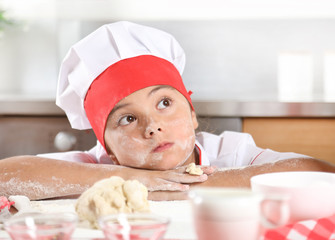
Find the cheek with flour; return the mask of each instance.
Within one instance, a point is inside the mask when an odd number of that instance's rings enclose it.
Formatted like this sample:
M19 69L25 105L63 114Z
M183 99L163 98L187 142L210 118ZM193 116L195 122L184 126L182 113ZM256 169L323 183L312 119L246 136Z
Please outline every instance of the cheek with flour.
M193 123L191 118L187 117L183 118L181 118L177 120L171 121L169 121L167 126L166 127L171 131L175 138L175 144L177 145L179 152L178 156L179 162L176 163L176 167L181 166L186 162L192 153L194 149L195 143L195 133Z
M181 160L177 165L176 167L180 167L180 166L184 165L184 164L188 159L191 155L194 149L195 143L195 136L190 136L186 141L182 141L178 142L178 143L182 150L184 150L184 154L185 155L181 156Z
M117 149L115 152L118 159L121 165L127 165L135 167L141 167L146 165L146 162L149 154L149 150L145 147L147 144L145 141L135 137L127 136L122 136L117 140L118 144Z

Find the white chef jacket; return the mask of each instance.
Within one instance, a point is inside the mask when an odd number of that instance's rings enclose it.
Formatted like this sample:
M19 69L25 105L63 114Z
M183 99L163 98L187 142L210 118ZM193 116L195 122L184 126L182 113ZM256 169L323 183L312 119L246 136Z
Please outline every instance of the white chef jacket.
M224 131L221 135L216 135L205 132L196 133L196 148L199 154L199 164L205 166L215 166L221 168L227 168L238 167L273 162L280 160L292 158L304 158L309 156L295 153L282 153L257 147L251 135L247 133L234 132L230 131ZM58 153L39 154L38 156L43 157L69 161L76 162L88 163L113 164L106 152L98 141L97 145L88 151L74 151Z

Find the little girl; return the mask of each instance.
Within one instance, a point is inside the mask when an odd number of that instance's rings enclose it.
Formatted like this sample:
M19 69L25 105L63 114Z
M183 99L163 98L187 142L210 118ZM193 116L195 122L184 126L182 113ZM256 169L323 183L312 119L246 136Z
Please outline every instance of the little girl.
M335 171L334 165L299 154L291 153L280 153L257 147L251 136L245 133L225 132L218 136L207 133L195 133L198 123L189 92L185 89L181 76L185 63L184 52L176 40L170 35L162 31L128 22L116 22L101 27L77 43L70 49L61 66L57 94L56 104L64 110L73 128L80 129L93 129L98 141L96 146L87 152L70 152L16 157L0 160L0 195L26 195L31 199L77 196L98 180L114 175L129 179L137 179L148 187L151 199L178 199L185 198L185 193L191 185L200 184L210 186L249 186L250 176L266 172L300 170ZM193 176L186 173L185 168L190 162L202 166L204 174L200 176Z

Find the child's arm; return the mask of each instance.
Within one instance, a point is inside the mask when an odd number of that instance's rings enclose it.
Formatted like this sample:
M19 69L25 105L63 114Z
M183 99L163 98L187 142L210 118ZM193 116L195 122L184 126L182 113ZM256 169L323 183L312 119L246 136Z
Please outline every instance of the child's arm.
M221 169L209 176L207 181L198 185L205 186L213 186L236 187L250 187L250 179L251 177L259 174L275 172L294 171L314 171L331 172L335 172L335 165L328 162L315 159L311 158L294 158L290 159L282 160L272 163L267 163L238 168L228 169ZM196 186L199 184L193 184Z
M335 172L335 165L328 162L310 158L298 158L294 159L290 159L282 160L272 163L266 163L258 165L247 166L245 167L220 169L214 173L208 176L208 180L204 182L192 184L191 187L203 186L212 187L250 187L250 178L253 176L264 173L276 172L291 171L310 171ZM168 200L187 199L187 192L162 192L151 192L148 197L153 200Z
M197 176L192 176L185 173L185 169L181 168L180 169L165 171L157 171L137 169L114 165L70 162L31 156L19 156L0 160L0 196L21 195L25 195L31 199L40 199L75 196L80 194L98 180L114 176L119 176L125 179L137 179L146 185L150 191L185 191L189 188L187 184L197 182L202 182L207 180L207 175Z

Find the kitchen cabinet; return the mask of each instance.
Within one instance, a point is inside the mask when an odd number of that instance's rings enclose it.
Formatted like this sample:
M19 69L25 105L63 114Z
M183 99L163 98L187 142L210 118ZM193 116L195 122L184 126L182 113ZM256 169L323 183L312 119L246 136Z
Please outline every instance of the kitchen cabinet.
M85 131L87 130L81 131L72 129L65 116L0 116L0 159L17 155L33 155L43 153L76 150L88 150L96 144L96 140L95 136L91 130Z
M199 101L194 103L195 108L198 115L218 119L235 118L240 119L240 131L250 133L254 139L257 146L264 148L269 148L276 151L285 152L294 152L307 155L334 163L335 163L335 103L329 102L280 102L276 101L270 102L259 102L251 101L247 102L237 101ZM216 122L211 122L211 128L216 129L220 121L216 120ZM220 130L230 130L221 128Z
M303 154L330 162L335 163L335 118L316 118L312 117L304 118L264 117L244 117L238 118L228 117L201 117L199 120L199 129L205 131L218 134L226 130L244 132L251 134L257 146L270 149L281 152L294 152Z
M261 118L243 118L243 131L251 134L259 147L266 148L282 152L295 152L305 154L320 159L335 163L335 118Z
M222 101L216 102L192 101L197 113L199 125L198 131L203 131L218 134L226 130L250 133L259 147L272 149L283 152L297 152L335 163L335 103L295 103L273 102L240 102ZM78 130L72 129L63 111L54 104L54 99L36 99L29 97L22 99L13 97L0 99L0 159L10 156L76 150L88 150L96 144L96 138L92 130Z

